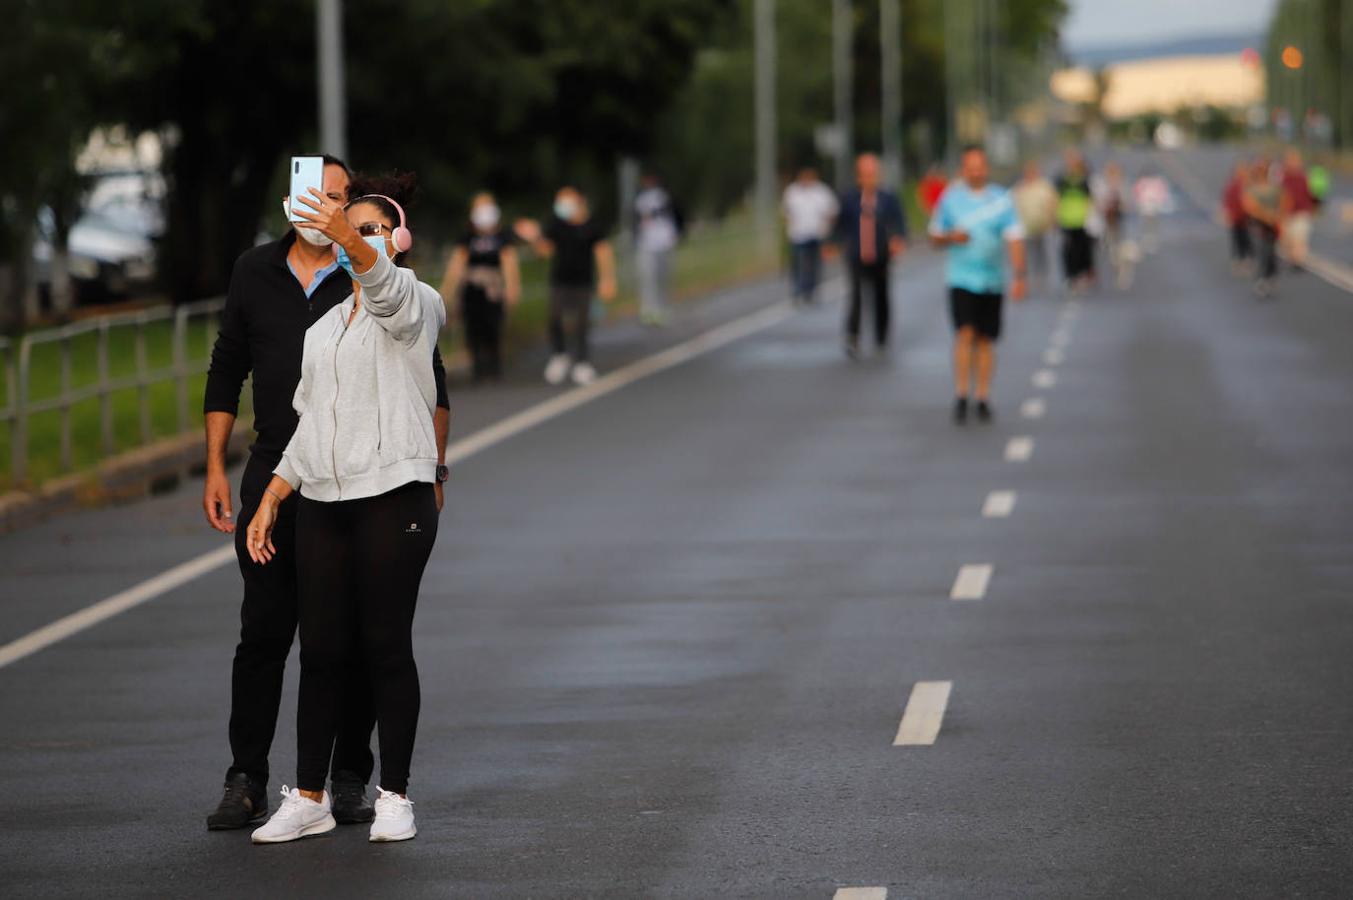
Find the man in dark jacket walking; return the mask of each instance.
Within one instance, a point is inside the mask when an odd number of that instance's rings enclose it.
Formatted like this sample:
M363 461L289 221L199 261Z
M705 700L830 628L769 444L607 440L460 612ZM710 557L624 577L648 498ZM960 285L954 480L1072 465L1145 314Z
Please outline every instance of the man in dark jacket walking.
M890 300L889 295L889 272L891 260L901 257L905 247L906 227L901 203L896 195L880 188L880 160L874 153L864 153L856 159L857 188L847 192L842 199L835 229L836 242L843 250L850 277L850 302L845 326L846 352L852 359L858 358L863 285L867 282L872 292L874 337L879 350L886 349L889 337Z
M329 240L313 229L296 227L279 240L246 250L235 264L208 375L204 404L207 458L203 506L209 525L224 533L233 533L244 583L240 637L233 663L229 736L233 761L226 775L224 796L207 821L209 830L239 829L267 816L268 757L276 725L284 668L297 628L297 586L295 564L296 498L283 502L272 539L285 563L262 566L251 561L244 540L246 528L299 421L292 405L300 374L304 335L309 326L352 293L352 280L337 264ZM364 671L354 668L345 687L347 700L332 763L333 816L341 823L370 822L375 812L364 793L374 765L369 740L375 721L374 700ZM233 516L230 485L226 473L226 449L236 419L243 382L252 374L255 439L241 480L239 516ZM443 364L436 351L431 359L438 396L434 423L440 464L443 460L449 417ZM327 199L339 204L347 201L351 174L342 161L325 156L323 191ZM438 508L446 467L438 465Z

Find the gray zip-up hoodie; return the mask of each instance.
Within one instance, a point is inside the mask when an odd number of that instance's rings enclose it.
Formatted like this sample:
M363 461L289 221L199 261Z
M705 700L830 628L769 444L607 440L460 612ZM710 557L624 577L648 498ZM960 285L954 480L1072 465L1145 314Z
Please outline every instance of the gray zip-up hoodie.
M433 418L436 396L431 359L437 336L447 317L439 293L381 254L370 271L354 276L362 288L362 307L355 319L347 324L355 303L352 296L319 319L305 334L301 378L292 402L300 421L275 472L303 496L316 501L351 500L379 495L412 481L434 482L437 459Z

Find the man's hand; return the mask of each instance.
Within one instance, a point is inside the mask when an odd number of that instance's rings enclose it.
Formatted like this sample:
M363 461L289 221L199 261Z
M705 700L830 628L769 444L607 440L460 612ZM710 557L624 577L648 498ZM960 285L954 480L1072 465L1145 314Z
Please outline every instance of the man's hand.
M1017 302L1024 300L1027 295L1027 278L1021 275L1014 278L1011 283L1011 287L1010 291L1012 299Z
M840 256L840 250L835 244L831 243L822 243L820 254L822 259L829 262L833 261Z
M524 217L516 220L512 227L515 234L521 241L533 245L542 239L542 229L538 221Z
M437 481L434 485L435 498L437 511L440 513L444 506L444 485Z
M615 277L610 276L600 278L598 288L598 296L604 301L608 302L612 301L616 298L617 288Z
M970 236L967 232L960 229L956 229L947 233L946 238L946 242L950 244L961 245L969 242Z
M889 257L892 259L900 258L905 250L905 241L899 236L894 236L889 239Z
M228 478L223 470L209 470L206 477L203 499L203 507L208 523L218 531L229 534L235 532L235 524L232 518L231 490Z

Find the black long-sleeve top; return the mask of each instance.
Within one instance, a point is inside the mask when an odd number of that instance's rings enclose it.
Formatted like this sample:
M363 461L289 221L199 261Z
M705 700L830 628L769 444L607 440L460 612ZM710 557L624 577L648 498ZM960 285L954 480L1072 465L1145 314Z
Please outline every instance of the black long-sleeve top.
M287 263L287 254L297 235L292 230L282 239L255 247L242 254L235 263L205 388L204 412L224 412L237 415L242 384L252 371L255 441L249 450L272 468L278 463L299 421L291 403L300 378L304 333L314 322L352 293L352 280L340 267L329 273L308 297ZM431 359L439 408L449 408L444 366L436 348Z

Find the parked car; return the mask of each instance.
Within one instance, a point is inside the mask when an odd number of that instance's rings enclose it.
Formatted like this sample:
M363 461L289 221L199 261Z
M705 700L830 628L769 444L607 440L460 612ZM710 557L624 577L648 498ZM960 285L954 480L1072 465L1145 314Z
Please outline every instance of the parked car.
M85 197L84 210L70 230L67 242L67 267L79 304L123 298L152 288L157 272L157 239L162 235L164 226L162 203L164 192L163 179L157 174L133 172L96 175ZM39 211L33 257L39 290L50 292L53 245L56 235L55 218L50 208Z

